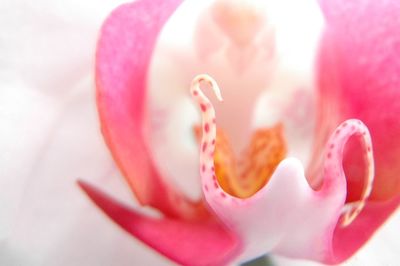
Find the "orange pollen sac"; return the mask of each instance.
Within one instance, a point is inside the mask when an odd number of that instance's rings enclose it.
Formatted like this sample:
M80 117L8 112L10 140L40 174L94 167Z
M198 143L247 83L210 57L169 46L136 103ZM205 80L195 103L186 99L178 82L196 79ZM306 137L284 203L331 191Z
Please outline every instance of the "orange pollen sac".
M227 137L223 129L217 128L217 136L215 145L214 162L215 171L219 184L227 193L240 198L246 198L251 196L261 189L269 180L278 164L286 157L287 151L287 146L284 137L284 131L281 123L271 128L264 128L256 130L252 136L249 144L237 159ZM196 126L195 131L197 139L200 140L201 136L201 128Z

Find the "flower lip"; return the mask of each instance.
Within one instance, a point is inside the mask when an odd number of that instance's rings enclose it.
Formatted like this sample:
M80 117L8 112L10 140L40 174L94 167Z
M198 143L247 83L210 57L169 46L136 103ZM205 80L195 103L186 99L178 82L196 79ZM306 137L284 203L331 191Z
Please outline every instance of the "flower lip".
M213 156L215 149L215 145L203 145L207 143L214 143L216 136L216 117L214 109L210 102L200 89L199 81L203 82L206 80L209 85L213 86L217 83L211 78L201 74L192 84L191 93L201 110L203 132L201 141L200 162L200 171L203 192L209 205L222 220L249 244L243 256L251 256L260 255L264 252L272 251L289 256L308 258L329 261L330 255L331 243L335 226L346 227L353 223L365 206L365 202L370 194L374 175L374 165L371 140L367 127L359 120L351 119L343 122L330 137L322 171L323 183L319 190L314 190L305 179L304 169L299 161L293 158L287 158L280 163L269 184L264 186L256 193L250 197L242 199L228 193L217 181ZM367 168L367 180L363 195L359 201L345 205L346 189L346 178L342 165L342 160L345 146L350 137L355 136L361 137L365 145L365 157ZM299 249L287 248L292 246L292 236L300 243L318 243L319 247ZM302 217L307 216L309 222L298 222L294 228L305 227L294 231L289 224L297 220L297 216ZM278 208L281 218L275 221L272 214L276 212ZM220 92L218 87L212 87L215 93ZM259 239L263 237L272 237L268 241ZM284 213L285 208L288 213ZM276 202L280 203L277 207Z
M343 172L342 166L336 164L341 162L340 158L343 152L344 146L348 139L352 135L357 135L361 137L364 142L366 151L364 154L367 165L367 176L363 192L359 201L348 203L343 207L342 213L341 226L345 227L351 224L363 209L366 201L371 194L374 177L374 164L371 138L367 128L360 120L353 119L344 122L338 127L328 143L329 148L326 155L327 159L324 167L326 172L332 172L324 182L323 186L318 193L325 193L326 190L332 190L331 183L336 184L337 182L332 180L336 176L341 176L340 171ZM204 174L206 171L210 171L213 180L214 186L222 191L221 196L226 197L226 190L218 182L214 157L216 145L208 145L208 143L216 143L217 132L216 125L216 115L211 103L201 89L200 84L205 83L210 86L219 101L223 101L221 91L216 81L207 74L200 74L194 78L191 84L190 91L193 97L199 103L203 118L203 131L201 143L201 165L200 172ZM207 192L210 188L205 184L204 188Z

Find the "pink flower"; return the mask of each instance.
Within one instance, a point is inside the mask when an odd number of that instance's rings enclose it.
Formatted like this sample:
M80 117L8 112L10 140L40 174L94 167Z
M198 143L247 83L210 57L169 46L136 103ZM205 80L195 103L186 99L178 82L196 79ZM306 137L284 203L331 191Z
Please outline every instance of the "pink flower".
M321 1L327 24L322 40L316 73L318 81L314 89L315 98L308 96L308 90L291 91L289 104L283 104L282 121L288 132L303 124L313 123L309 113L300 116L295 108L311 110L315 99L316 130L314 135L306 127L305 132L314 139L312 156L305 172L303 162L308 159L285 156L285 140L279 126L265 131L256 130L242 164L251 164L250 168L240 166L232 157L235 152L222 150L222 145L230 145L217 130L220 119L235 139L241 140L252 127L240 128L239 124L248 122L243 108L250 106L241 95L229 103L228 98L234 99L225 88L219 89L216 81L206 75L197 76L190 85L190 92L202 116L199 168L193 170L200 175L203 198L199 201L192 200L168 181L156 155L158 147L152 146L154 122L149 119L155 112L148 107L148 78L151 60L160 31L168 19L182 2L177 0L142 0L116 8L103 26L98 44L96 59L97 100L104 137L117 164L140 202L162 212L162 217L149 216L127 207L85 182L79 181L80 185L96 204L113 220L129 233L172 260L184 265L216 265L248 260L269 252L293 258L307 259L332 264L342 262L355 253L398 206L400 187L397 162L398 147L395 137L400 133L399 106L396 101L399 69L396 58L400 46L396 32L399 25L396 15L400 12L391 1L381 5L371 1L350 4L337 1ZM242 7L238 2L218 1L212 8L213 13L197 26L198 56L207 61L219 48L224 50L238 76L258 58L260 47L266 48L266 72L278 69L275 57L279 33L265 26L265 20L252 9L238 12L237 6ZM227 111L218 108L215 114L214 106L199 86L203 84L212 88L219 99L227 92ZM298 142L293 149L288 136L289 155L305 156ZM213 35L207 24L211 18L224 34ZM274 94L267 93L264 104L278 101ZM278 158L265 156L276 150ZM257 145L261 140L268 144L259 149ZM250 183L241 180L241 175L252 179ZM272 173L253 173L258 168ZM171 158L164 156L162 161L168 164ZM222 47L227 38L231 46ZM269 84L273 83L274 77L267 77ZM201 37L210 39L204 45ZM261 41L262 47L257 45L256 39ZM175 57L185 63L185 58ZM257 97L259 91L252 92Z

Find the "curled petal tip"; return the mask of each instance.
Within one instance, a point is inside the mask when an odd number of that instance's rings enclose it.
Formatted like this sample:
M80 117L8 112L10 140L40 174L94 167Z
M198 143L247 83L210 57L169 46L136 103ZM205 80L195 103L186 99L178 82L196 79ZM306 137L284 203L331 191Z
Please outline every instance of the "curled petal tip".
M336 172L345 179L345 174L342 165L342 160L344 151L344 147L351 136L356 136L360 137L364 144L364 159L366 163L366 179L360 200L358 201L349 203L345 205L342 211L341 226L345 227L351 224L357 217L364 207L367 200L371 193L375 174L374 169L374 161L372 149L372 143L368 128L367 128L363 122L357 119L350 119L343 122L336 130L331 137L330 141L328 143L328 148L326 157L325 168L327 179L323 182L327 182L326 188L331 189L335 186L342 187L342 181L338 180L335 181L331 179L337 178ZM331 190L332 194L336 194L335 190Z
M206 74L200 74L195 77L192 82L190 90L193 96L197 96L198 95L203 98L205 98L205 96L202 91L199 85L203 82L207 83L211 88L219 101L223 101L221 91L216 81L210 76Z

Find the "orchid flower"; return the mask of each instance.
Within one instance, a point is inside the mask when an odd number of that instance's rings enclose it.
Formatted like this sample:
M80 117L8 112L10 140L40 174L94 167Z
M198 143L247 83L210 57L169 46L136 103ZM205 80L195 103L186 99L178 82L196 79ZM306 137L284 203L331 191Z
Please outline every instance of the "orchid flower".
M365 10L356 5L327 1L321 3L327 24L321 45L316 76L319 80L313 89L317 95L314 113L317 117L313 152L307 166L298 159L285 138L284 130L293 130L285 120L273 127L250 128L250 144L236 160L235 150L243 139L234 144L229 141L229 132L234 140L246 135L248 129L239 129L249 124L243 91L235 102L213 103L205 93L210 89L221 102L225 92L229 95L229 88L222 87L210 76L203 74L196 76L187 88L200 113L201 123L198 128L198 170L194 169L201 179L202 199L195 202L166 180L156 161L151 143L152 130L162 130L165 125L154 126L151 116L157 115L159 120L165 120L162 109L155 112L148 108L146 99L151 60L160 31L170 16L182 3L178 1L141 0L117 8L104 23L98 44L96 59L97 100L103 135L114 158L139 201L160 211L161 217L149 216L126 206L84 181L78 183L95 203L115 222L132 235L175 262L186 265L217 265L252 259L267 253L334 264L344 261L358 250L399 203L399 184L397 176L396 142L390 145L399 127L396 117L398 105L395 101L398 69L395 62L396 43L391 34L395 31L395 22L389 23L383 32L359 25L358 21L379 17L391 4L381 6L372 2L364 3ZM220 0L208 7L209 16L203 12L204 21L197 23L196 51L203 61L213 57L218 49L224 50L233 68L242 73L260 53L260 44L267 53L265 72L279 69L276 56L279 31L255 7L240 1L226 1ZM213 35L208 27L211 20L220 27L220 33ZM301 95L294 94L286 97L297 97L289 103L299 108ZM228 130L228 134L220 127L220 120L230 116L231 121L237 116L234 122L221 122ZM396 11L392 10L385 17L391 22L396 18ZM375 48L376 40L386 42L383 48ZM297 113L289 108L285 115L293 118ZM299 124L312 120L308 112ZM263 112L268 112L275 105L264 106ZM259 93L246 88L250 95ZM267 94L267 102L275 99ZM171 160L167 157L163 157L167 165Z
M185 7L194 1L147 1L124 5L117 9L104 24L98 45L97 66L98 104L104 136L117 164L140 202L159 212L153 215L145 208L125 207L85 182L80 183L92 198L118 223L129 232L173 260L187 264L223 264L245 260L267 253L334 263L350 257L375 231L398 205L396 145L394 138L397 132L396 85L397 7L390 1L382 5L367 1L357 4L321 2L327 25L316 70L312 63L317 49L320 18L309 17L302 9L318 11L315 3L291 3L292 11L284 4L278 13L279 4L267 6L267 17L248 4L220 2L208 9L195 8L203 18L193 27L196 32L182 37L194 38L195 57L187 57L180 48L167 47L170 57L182 68L170 78L170 62L158 56L163 33L178 15L186 14L183 25L193 16ZM159 264L161 259L107 221L73 185L77 176L96 179L104 188L112 190L120 175L104 147L97 127L92 86L92 61L96 35L101 20L115 3L108 1L94 3L88 8L79 1L64 3L43 0L31 5L23 1L2 4L1 8L10 7L2 16L2 43L0 112L3 124L2 131L0 249L0 265L88 265L109 264L128 265L148 254L146 264ZM346 129L369 127L374 154L367 152L370 169L362 161L369 134L354 137L345 145L344 166L347 186L331 186L341 192L335 199L323 193L319 202L315 197L326 184L323 167L329 152L329 141L335 141L335 129L347 120ZM249 156L257 144L267 145L260 153L267 154L268 174L260 175L253 170L245 187L235 172L245 169L238 163L264 166L257 156ZM331 244L332 257L320 257L301 248L315 244L319 236L325 236L324 248ZM210 138L215 132L216 142L213 161L201 153L205 137ZM200 159L208 165L214 162L217 190L208 185L211 176L203 175ZM266 221L263 228L253 228L238 218L225 216L230 212L252 212L248 221L252 225ZM364 188L365 170L371 172L374 164L376 171L371 193ZM214 107L217 124L201 125L201 113L208 120ZM236 96L233 92L245 84L250 88L245 95ZM219 88L224 101L219 103L209 91ZM212 101L204 114L198 100ZM228 199L237 202L238 208L223 204ZM118 193L118 199L131 199L129 195ZM278 157L271 156L271 147L275 147ZM265 200L265 209L258 210L261 200ZM312 72L311 78L303 71L304 67ZM213 141L207 138L207 153ZM334 232L323 229L330 225L334 226ZM293 169L294 175L280 175ZM314 75L319 79L315 85L311 81ZM244 150L243 156L236 158L240 149ZM124 97L127 92L139 97ZM208 98L198 98L203 91ZM202 72L210 75L194 77ZM293 184L284 182L293 177ZM285 184L283 189L273 187ZM297 214L303 215L293 222Z

